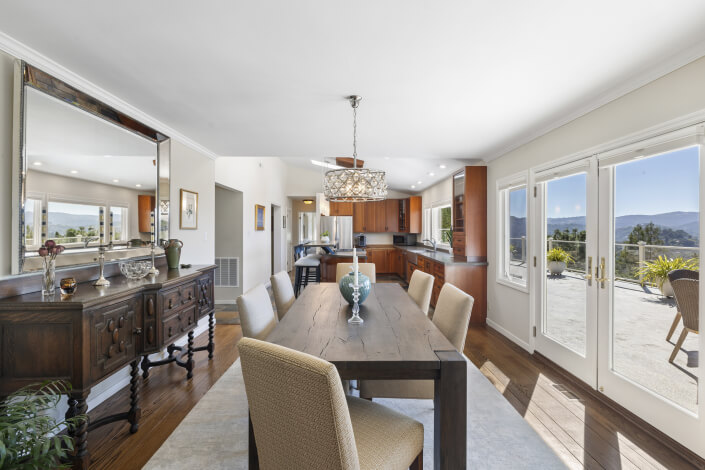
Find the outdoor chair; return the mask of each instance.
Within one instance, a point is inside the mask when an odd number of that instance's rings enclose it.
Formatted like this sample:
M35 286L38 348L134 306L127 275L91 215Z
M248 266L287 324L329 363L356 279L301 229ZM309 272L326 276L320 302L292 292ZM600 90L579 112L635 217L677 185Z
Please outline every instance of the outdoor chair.
M678 311L677 316L682 318L683 322L683 329L676 343L669 360L672 363L680 350L689 332L699 333L699 279L698 272L687 270L674 270L669 273L668 277L674 292Z

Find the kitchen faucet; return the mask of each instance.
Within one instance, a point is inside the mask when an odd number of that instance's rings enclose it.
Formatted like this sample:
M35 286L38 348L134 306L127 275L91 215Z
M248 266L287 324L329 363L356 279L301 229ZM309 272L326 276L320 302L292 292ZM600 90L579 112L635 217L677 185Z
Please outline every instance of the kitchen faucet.
M87 248L88 248L89 243L99 240L99 237L88 237L83 240L84 242L84 247Z
M434 238L429 239L431 240L427 239L422 240L422 242L428 242L432 244L433 250L435 253L437 250L437 243Z

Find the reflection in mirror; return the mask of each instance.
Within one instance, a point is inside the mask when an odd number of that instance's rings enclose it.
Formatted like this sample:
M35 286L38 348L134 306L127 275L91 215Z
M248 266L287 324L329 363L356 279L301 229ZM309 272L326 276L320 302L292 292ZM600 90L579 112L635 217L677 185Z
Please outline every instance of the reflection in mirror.
M161 142L159 152L156 143L27 85L25 89L24 153L24 230L22 271L31 271L41 267L35 251L49 238L67 247L67 252L56 260L65 265L93 262L98 245L109 245L115 259L149 254L151 210L159 217L160 238L168 239L168 206L169 194L168 143ZM163 192L157 209L157 180ZM166 164L158 171L161 156Z

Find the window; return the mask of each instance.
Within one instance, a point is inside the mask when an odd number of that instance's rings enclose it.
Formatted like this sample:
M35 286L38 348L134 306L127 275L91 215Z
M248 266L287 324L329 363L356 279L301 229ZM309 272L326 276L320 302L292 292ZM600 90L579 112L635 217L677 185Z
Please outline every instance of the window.
M121 243L129 241L129 224L128 207L119 207L113 206L109 208L113 216L113 232L112 241L115 243Z
M497 277L499 282L506 283L513 286L527 288L528 267L527 246L527 190L526 179L524 175L520 177L515 177L498 184L498 233L499 237L498 244L498 266Z
M27 250L36 250L42 245L41 234L41 200L34 198L28 198L25 202L24 225L25 223L25 246Z
M100 234L99 222L100 206L88 204L63 202L49 201L48 206L48 229L47 234L48 238L53 239L58 243L65 245L74 245L85 244L88 240L91 245L95 245L99 244L99 232Z
M423 239L434 239L439 247L449 248L452 240L452 211L450 203L441 203L433 207L424 209L423 232Z

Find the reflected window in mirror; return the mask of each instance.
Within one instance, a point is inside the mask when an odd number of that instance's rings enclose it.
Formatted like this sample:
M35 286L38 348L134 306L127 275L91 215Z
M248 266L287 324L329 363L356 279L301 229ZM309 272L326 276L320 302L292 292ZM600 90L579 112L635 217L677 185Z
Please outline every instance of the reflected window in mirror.
M42 212L42 200L38 198L32 198L30 197L25 200L25 216L24 220L25 228L25 245L26 249L35 251L39 249L42 244L41 228Z

